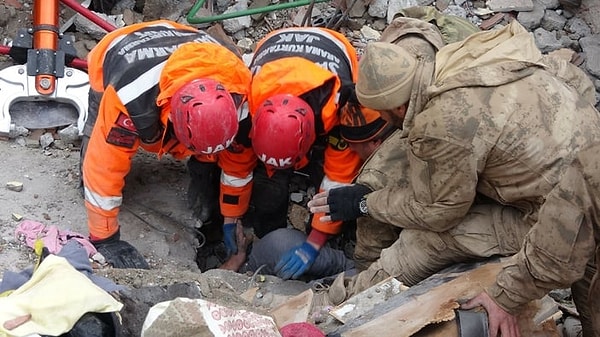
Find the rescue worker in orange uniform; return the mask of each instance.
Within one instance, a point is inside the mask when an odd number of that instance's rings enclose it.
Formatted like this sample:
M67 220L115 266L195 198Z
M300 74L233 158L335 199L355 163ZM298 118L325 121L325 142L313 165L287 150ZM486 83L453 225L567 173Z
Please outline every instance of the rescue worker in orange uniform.
M232 160L240 161L240 157L256 162L252 149L237 145L236 136L242 125L242 105L247 98L251 77L249 70L238 55L206 33L191 27L164 20L160 20L127 26L107 34L88 55L90 82L90 117L86 128L89 138L83 159L82 170L90 240L115 268L148 268L147 262L133 246L120 239L120 227L117 219L122 201L122 192L132 159L140 147L161 156L168 153L177 159L194 158L191 165L203 162L218 162L221 166ZM249 165L249 172L236 171L232 174L244 178L250 174L253 167Z
M251 205L244 218L244 225L253 227L258 237L278 228L286 227L290 178L296 169L308 172L322 192L336 186L350 184L360 168L360 159L339 135L339 112L353 91L356 80L357 58L355 49L342 34L325 28L307 27L277 29L258 42L250 67L253 77L248 101L250 112L253 116L250 136L255 154L261 161L254 171ZM306 242L292 249L281 258L275 269L276 274L283 279L298 278L311 266L328 238L341 232L342 222L322 222L314 215Z

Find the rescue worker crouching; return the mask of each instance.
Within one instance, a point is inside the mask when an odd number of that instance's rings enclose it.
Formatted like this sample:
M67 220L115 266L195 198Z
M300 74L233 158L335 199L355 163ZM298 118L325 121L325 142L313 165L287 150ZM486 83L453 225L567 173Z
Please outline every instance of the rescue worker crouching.
M120 239L119 210L122 203L122 192L132 159L140 147L161 156L168 153L178 160L192 156L208 161L227 155L226 149L232 146L239 128L239 109L246 99L251 77L250 73L240 57L210 35L191 27L164 20L160 20L127 26L107 34L89 54L90 100L97 103L92 105L86 128L89 140L82 158L82 170L90 240L114 268L150 268L143 257L131 244Z
M289 192L289 181L293 171L309 167L311 176L322 191L350 183L360 167L360 159L339 136L339 111L353 90L356 79L357 58L355 49L342 34L325 28L311 28L301 27L280 29L269 34L259 42L250 66L253 76L249 99L249 106L253 119L251 134L252 148L261 162L255 170L250 210L244 217L244 225L253 227L258 237L274 229L286 227ZM331 235L339 234L342 222L322 222L314 216L306 242L292 249L282 257L275 269L278 276L285 279L300 277L314 262L321 248Z
M369 43L361 60L356 92L360 102L366 106L380 111L386 120L395 121L402 129L406 146L396 147L395 151L404 151L409 165L406 186L387 186L374 190L361 185L340 188L317 194L309 204L312 213L330 213L321 220L348 220L366 216L403 228L399 238L392 246L382 251L380 258L365 271L348 280L340 279L341 287L331 286L341 292L332 301L336 304L392 275L410 287L440 270L455 263L478 260L493 255L507 256L518 252L528 232L536 222L547 197L581 150L597 143L600 133L600 118L585 90L591 83L579 69L566 67L559 73L549 65L528 33L516 20L499 31L475 33L464 40L440 48L430 65L423 63L425 69L419 71L419 64L424 58L417 58L402 46L380 42ZM572 86L568 78L582 78L582 86ZM560 215L557 219L564 226L573 221ZM485 204L476 202L477 195L488 199ZM585 312L578 302L574 292L575 304Z
M353 183L364 185L373 190L379 189L389 185L401 183L404 179L397 179L401 175L406 174L406 169L400 168L399 163L406 162L403 158L394 158L394 167L384 166L391 161L389 156L383 156L379 149L384 148L383 152L387 154L386 148L395 147L395 143L390 144L388 139L399 132L399 128L392 123L383 119L378 111L361 106L354 94L341 111L340 132L341 136L352 150L357 153L364 163ZM362 271L379 258L382 249L387 248L397 240L401 229L395 226L367 217L356 218L356 226L354 238L355 242L353 257L358 271Z

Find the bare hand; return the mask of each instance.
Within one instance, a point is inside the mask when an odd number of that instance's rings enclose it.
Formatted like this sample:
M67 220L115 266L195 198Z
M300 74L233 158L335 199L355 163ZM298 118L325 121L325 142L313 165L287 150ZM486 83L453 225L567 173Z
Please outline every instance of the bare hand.
M321 213L325 214L329 214L330 210L327 200L329 193L328 191L324 191L316 194L313 196L312 200L308 202L307 206L308 206L311 213L316 214ZM320 221L325 222L331 221L331 217L329 215L325 215L319 218Z
M244 229L243 226L239 220L236 225L236 238L237 242L238 254L241 253L246 253L247 248L251 241L251 238L244 233Z
M518 325L517 318L504 310L485 292L483 292L462 305L461 306L462 309L471 309L480 306L484 307L488 314L489 324L489 329L490 337L496 337L500 335L503 337L521 337Z

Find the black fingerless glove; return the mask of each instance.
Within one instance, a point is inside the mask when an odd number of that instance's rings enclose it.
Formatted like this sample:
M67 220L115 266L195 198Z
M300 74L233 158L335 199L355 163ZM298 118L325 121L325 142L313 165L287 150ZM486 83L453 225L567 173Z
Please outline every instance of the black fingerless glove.
M330 210L331 221L348 221L353 220L361 216L367 215L366 208L365 206L361 211L361 201L366 194L367 194L373 191L364 185L356 184L357 185L346 186L335 188L330 190L327 199Z

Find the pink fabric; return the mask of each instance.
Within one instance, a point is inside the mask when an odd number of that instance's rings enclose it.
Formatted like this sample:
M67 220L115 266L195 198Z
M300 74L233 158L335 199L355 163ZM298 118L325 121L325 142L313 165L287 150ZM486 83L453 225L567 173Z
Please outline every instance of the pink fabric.
M29 247L34 248L34 243L39 237L51 254L55 254L59 253L63 246L70 240L75 240L83 246L87 253L89 258L98 252L95 247L80 233L69 231L61 231L57 226L53 225L47 226L39 222L28 220L23 220L17 227L15 231L15 236L17 240L23 242Z
M297 323L291 323L284 326L280 329L281 336L285 337L325 337L324 333L312 324L304 322Z

